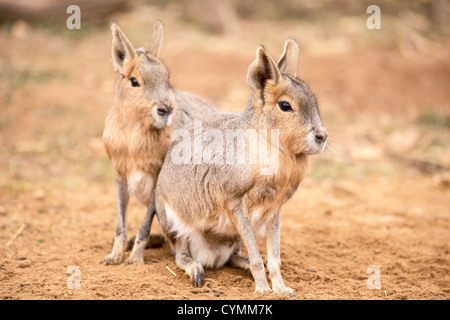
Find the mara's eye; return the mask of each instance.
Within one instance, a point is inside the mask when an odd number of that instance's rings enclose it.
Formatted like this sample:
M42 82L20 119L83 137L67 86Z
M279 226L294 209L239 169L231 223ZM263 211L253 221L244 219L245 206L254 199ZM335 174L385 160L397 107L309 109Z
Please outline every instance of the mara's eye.
M284 101L280 101L279 103L278 101L278 105L281 111L286 112L293 112L293 110L291 106L288 102Z
M139 87L139 83L137 79L134 77L132 77L130 78L131 84L133 87Z

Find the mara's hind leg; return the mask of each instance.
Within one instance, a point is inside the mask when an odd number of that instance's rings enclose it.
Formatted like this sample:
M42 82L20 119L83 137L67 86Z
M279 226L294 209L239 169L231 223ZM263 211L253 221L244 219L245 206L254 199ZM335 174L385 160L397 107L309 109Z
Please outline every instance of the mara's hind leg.
M201 264L192 258L190 254L187 241L184 237L180 237L176 242L175 249L176 264L186 272L186 273L191 279L195 287L201 287L204 282L204 270Z

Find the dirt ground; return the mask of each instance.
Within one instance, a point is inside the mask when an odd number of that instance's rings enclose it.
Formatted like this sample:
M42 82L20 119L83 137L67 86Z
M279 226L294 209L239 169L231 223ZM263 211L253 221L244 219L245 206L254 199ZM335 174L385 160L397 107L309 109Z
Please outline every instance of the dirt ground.
M295 195L282 210L281 255L283 280L297 292L296 299L450 299L450 43L449 38L423 35L420 30L410 29L395 18L384 19L382 30L368 30L365 25L366 14L323 22L291 20L281 21L241 20L236 31L217 35L178 17L173 10L143 5L131 11L113 16L136 46L148 45L153 21L159 17L166 27L162 56L171 73L173 87L201 95L223 110L241 111L245 107L249 90L245 81L248 66L254 58L256 47L262 42L275 57L280 56L285 38L293 36L300 41L299 76L308 82L318 97L323 120L330 134L329 150L325 154L312 157L309 172ZM115 78L110 59L110 33L108 24L74 30L46 26L37 27L17 22L0 29L0 299L287 299L277 293L255 298L253 277L243 271L229 267L205 271L206 285L196 290L177 266L168 246L145 250L145 264L105 266L98 261L112 250L116 218L116 195L113 172L101 140L104 119L112 102ZM145 214L145 207L133 199L129 205L128 236L135 235ZM370 265L380 269L381 289L370 289L367 284ZM71 277L68 266L77 266L80 273L80 289L69 289ZM260 249L265 260L266 252L264 239L259 239ZM151 233L160 233L159 224L155 222Z

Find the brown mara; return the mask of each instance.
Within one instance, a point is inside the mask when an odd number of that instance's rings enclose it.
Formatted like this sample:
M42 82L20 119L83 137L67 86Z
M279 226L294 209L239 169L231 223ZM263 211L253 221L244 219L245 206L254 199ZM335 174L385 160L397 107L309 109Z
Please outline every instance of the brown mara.
M153 35L149 50L142 48L135 49L120 27L115 23L111 24L112 36L112 59L114 68L118 74L115 90L114 102L107 115L103 135L104 144L115 171L118 194L118 212L116 234L112 252L102 259L100 263L111 264L119 264L122 259L124 243L126 239L126 221L129 196L134 195L149 208L144 221L135 239L133 250L125 264L143 261L143 252L148 242L151 222L154 214L152 196L163 161L171 141L171 133L176 128L187 127L195 120L204 119L218 111L203 99L190 93L173 89L170 84L167 68L159 57L163 38L163 27L161 21L155 21L153 29Z

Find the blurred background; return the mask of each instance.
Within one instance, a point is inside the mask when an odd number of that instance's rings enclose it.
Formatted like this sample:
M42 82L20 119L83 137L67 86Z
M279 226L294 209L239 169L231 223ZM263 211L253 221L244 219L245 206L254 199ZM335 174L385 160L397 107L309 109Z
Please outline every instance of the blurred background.
M378 1L381 11L381 30L369 30L366 26L368 1L341 0L337 1L251 1L218 0L206 1L61 1L41 0L30 2L0 0L0 91L1 187L15 191L26 189L31 185L63 179L57 183L75 184L86 180L86 174L97 182L110 179L112 173L104 153L101 138L105 115L112 102L115 77L110 60L110 21L118 22L136 47L149 45L153 21L160 18L166 26L162 57L170 70L173 87L201 95L223 110L243 110L249 92L244 78L258 44L264 44L278 60L285 39L292 36L300 42L299 76L310 84L319 99L324 121L331 133L328 154L317 159L320 163L312 168L312 176L337 178L341 175L364 175L366 171L399 172L397 165L411 167L430 174L450 168L449 131L449 93L450 77L449 54L449 1ZM78 4L81 10L81 29L68 30L66 8L71 4Z
M169 68L173 87L203 96L221 110L241 111L245 108L249 92L245 79L248 66L253 60L257 46L262 43L277 60L288 37L295 37L300 43L299 77L309 83L318 98L323 121L330 135L327 153L314 157L302 190L298 192L307 212L347 219L351 212L357 216L376 208L375 212L406 212L416 217L435 216L448 254L448 237L450 175L450 2L446 0L363 1L351 0L209 0L74 1L70 0L0 0L0 220L0 238L5 242L27 216L34 223L30 230L36 243L58 236L49 229L80 224L99 241L107 235L112 239L115 220L115 197L114 174L104 149L101 137L106 114L113 101L115 74L112 68L110 22L116 21L136 47L149 47L153 22L161 18L165 31L161 57ZM73 3L81 8L81 29L68 30L66 8ZM365 10L373 3L381 8L381 30L369 30L365 23L370 16ZM129 225L132 230L138 228L143 216L142 208L133 201ZM100 255L109 250L109 243L104 248L90 247Z

